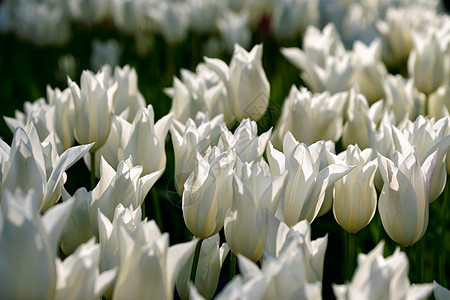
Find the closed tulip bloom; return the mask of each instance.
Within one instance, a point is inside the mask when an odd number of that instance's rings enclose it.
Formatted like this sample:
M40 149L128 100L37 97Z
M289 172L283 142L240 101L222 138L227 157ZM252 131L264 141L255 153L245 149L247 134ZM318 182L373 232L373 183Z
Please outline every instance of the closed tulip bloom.
M376 158L374 158L374 151L369 148L361 151L357 145L355 146L350 145L347 150L341 153L337 156L329 154L329 158L332 163L338 163L355 166L350 172L341 179L335 182L334 189L333 213L338 224L349 233L356 233L370 223L376 211L377 195L374 183L374 178L377 167Z
M216 22L220 35L221 40L220 40L227 53L233 53L236 44L240 45L245 48L249 48L251 41L251 36L252 32L249 26L249 14L246 10L237 11L225 10L220 16L220 17Z
M127 121L132 122L139 108L147 106L145 100L143 96L140 92L138 88L138 80L136 70L127 65L122 68L116 66L114 70L114 77L117 81L118 85L115 104L114 109L115 113L120 115L124 117Z
M74 201L67 201L51 208L42 217L39 212L40 197L31 191L26 195L19 189L13 194L7 190L3 190L1 196L2 202L0 208L0 295L1 299L52 299L54 295L57 281L56 265L57 245L61 233L74 205Z
M63 201L67 201L70 199L74 199L75 203L74 208L63 230L61 237L61 242L60 246L62 251L65 255L70 255L82 244L88 241L93 235L90 224L89 217L89 208L91 201L91 193L84 188L79 188L73 196L63 194Z
M286 178L287 172L284 172L279 176L273 179L268 165L263 159L259 162L245 163L237 162L237 170L233 180L233 199L231 207L226 215L224 229L226 239L233 253L237 254L241 254L255 262L261 258L267 236L267 227L266 214L275 214ZM241 230L245 225L246 231Z
M100 274L99 269L99 263L100 245L95 243L95 239L91 239L88 243L81 245L76 252L69 256L62 262L59 258L56 259L57 281L55 295L55 299L77 299L81 300L90 299L97 299L101 297L106 289L110 286L117 273L117 269L108 270Z
M447 48L447 42L440 39L437 33L429 31L422 36L418 34L413 34L414 49L412 50L408 60L408 70L410 77L414 78L414 84L417 88L420 91L427 95L432 93L443 84L445 76L445 61L447 56L445 52Z
M200 252L195 281L195 287L200 294L207 299L212 299L215 293L217 286L221 269L230 249L226 243L220 245L220 238L219 234L216 234L208 238L203 241ZM189 282L194 256L192 255L181 271L176 282L177 291L181 298L182 299L188 299L189 291Z
M81 82L80 87L68 77L68 84L72 93L75 110L75 126L74 131L77 142L81 144L86 144L96 142L89 152L93 153L104 145L110 132L112 120L112 114L115 96L118 84L114 84L110 87L105 85L104 78L107 75L103 72L95 74L89 71L83 71L81 78Z
M362 149L368 148L370 145L370 136L374 128L374 122L370 116L370 112L368 103L364 95L357 93L355 89L351 89L348 96L345 122L344 123L342 135L342 142L344 146L348 147L349 145L356 144Z
M189 26L189 11L187 3L181 2L164 1L158 2L149 11L148 15L167 43L173 45L182 42L187 37Z
M225 84L228 98L236 119L240 121L245 118L250 118L256 121L262 117L266 111L268 106L270 91L270 86L262 65L262 45L257 45L249 52L240 46L236 44L232 59L231 58L230 66L218 59L205 58L207 66L217 74Z
M194 170L185 183L182 199L182 203L183 215L186 225L193 235L202 239L209 237L217 233L223 227L224 223L225 214L231 205L232 197L232 188L231 184L236 155L234 150L221 153L215 146L203 158L198 152L196 157Z
M403 155L396 151L393 156L393 161L379 154L378 155L378 166L384 183L379 200L378 207L384 229L393 240L406 247L412 246L415 243L424 235L428 225L429 203L429 197L431 181L437 159L437 151L430 155L420 167L415 147L410 153Z
M143 174L148 174L165 169L166 164L165 143L165 139L170 127L172 121L173 115L171 114L166 115L155 123L154 120L154 111L152 106L148 105L147 107L141 107L137 112L132 124L129 135L127 138L122 139L123 145L122 144L124 157L121 159L126 159L130 156L132 156L135 165L141 165L143 168Z

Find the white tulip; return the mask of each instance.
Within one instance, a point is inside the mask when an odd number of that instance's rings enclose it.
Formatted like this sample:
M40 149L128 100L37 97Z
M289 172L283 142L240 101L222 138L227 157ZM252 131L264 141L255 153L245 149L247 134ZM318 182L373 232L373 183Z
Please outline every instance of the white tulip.
M174 151L175 161L175 166L174 177L176 190L181 195L184 189L184 184L191 173L194 169L195 159L198 151L201 155L205 154L208 147L216 145L219 138L221 125L223 124L223 115L216 116L215 118L210 121L208 115L199 114L197 116L196 122L189 118L185 125L174 119L171 129L170 129Z
M220 246L220 239L219 234L216 234L204 240L203 240L200 252L195 281L195 287L200 294L207 299L212 299L215 293L217 286L221 269L224 262L230 250L227 244L225 243ZM181 299L188 299L189 291L189 281L194 257L192 255L184 266L179 275L176 284L177 291Z
M163 170L161 170L142 176L143 170L142 166L133 166L131 158L119 163L116 171L102 158L100 165L100 180L97 185L92 191L91 196L91 202L89 208L89 218L92 231L97 238L99 233L98 226L98 209L110 220L113 218L116 207L120 203L127 207L140 207L145 197L153 185L160 176Z
M253 120L257 120L261 118L267 110L270 93L270 86L262 65L262 45L257 45L249 52L235 43L234 53L229 66L219 59L205 58L207 66L216 73L224 83L227 91L228 100L236 118L240 121L245 118L250 118Z
M41 145L37 133L33 123L29 123L24 129L20 127L16 130L10 148L7 144L3 144L4 152L1 177L2 181L2 188L13 190L20 188L25 191L33 189L39 199L41 199L40 210L45 211L55 204L59 199L61 195L61 189L66 179L65 175L65 171L89 151L93 144L83 145L70 148L59 156L57 153L55 142L51 139L52 135L45 141Z
M358 145L354 146L350 145L347 150L341 153L337 156L329 154L329 160L333 163L338 163L346 165L354 165L355 167L346 175L341 179L335 182L334 187L333 214L338 224L348 232L354 234L369 224L376 212L377 196L376 190L374 184L374 178L377 165L373 150L369 148L362 151L359 149Z
M339 140L342 134L343 126L343 111L347 98L347 93L339 93L331 96L330 93L326 92L319 94L313 94L304 88L298 89L294 86L292 86L288 97L283 106L282 114L275 128L272 140L277 147L281 146L285 135L289 131L300 141L309 144L322 140L331 140L335 142Z
M429 199L431 180L437 160L437 151L430 155L420 167L420 164L414 147L411 152L403 155L396 151L393 156L393 161L379 154L378 155L378 164L380 172L384 182L383 188L379 199L378 208L384 229L393 240L406 247L412 245L422 238L427 228L429 211Z
M320 153L326 144L322 141L308 147L305 144L297 142L289 131L284 138L283 149L286 161L286 168L289 174L284 194L281 201L285 222L290 226L292 226L301 220L307 219L310 223L315 219L319 212L324 201L327 188L348 173L353 168L343 165L335 164L329 165L324 168L320 169L321 164Z
M81 78L81 88L68 77L68 84L72 93L75 112L75 126L74 131L76 140L81 144L96 143L89 151L93 153L104 145L110 132L112 117L111 115L114 103L115 96L117 88L117 84L110 86L106 86L105 81L107 75L104 70L96 74L89 71L83 71Z
M431 284L416 284L410 285L408 277L408 259L406 255L397 248L393 254L385 259L383 253L384 242L382 240L369 254L358 254L358 265L355 271L351 282L344 285L333 285L333 290L335 295L338 300L363 299L425 299L431 292L433 288Z
M241 254L254 261L260 260L267 236L267 231L266 214L275 214L286 179L287 171L273 179L269 167L263 159L260 162L243 163L238 160L236 173L233 180L233 191L232 204L225 217L224 230L226 239L229 246L233 253L237 254ZM245 225L246 231L242 230Z
M122 145L124 158L125 159L132 155L135 165L142 165L143 169L143 174L148 174L165 169L166 163L165 144L165 140L172 121L173 115L169 114L154 123L154 113L152 105L149 105L145 108L139 108L132 124L129 135L126 139L121 140L126 143Z
M249 27L249 16L248 12L244 11L236 12L225 10L225 12L221 14L221 16L216 22L217 26L219 30L221 41L225 49L228 53L232 53L235 49L236 44L240 45L245 48L247 48L250 46L251 38L251 30Z
M432 93L443 84L445 76L446 45L447 41L442 41L438 36L436 32L429 31L424 34L425 36L417 34L413 34L414 48L411 52L408 61L408 70L410 77L414 78L414 84L417 88L420 91L427 95Z
M58 242L65 223L70 214L74 204L73 200L56 205L47 211L42 217L39 213L40 197L32 191L25 194L19 189L13 194L7 190L2 190L0 212L0 297L7 299L51 299L54 295L57 281L56 264L55 266Z
M156 226L150 227L140 227L141 234L132 237L123 226L119 226L119 239L120 267L117 277L113 293L113 299L173 299L173 292L176 279L180 271L195 250L196 240L187 243L179 244L169 247L169 240L168 234L161 234Z
M80 246L73 254L69 256L63 261L57 258L56 261L57 281L54 299L78 299L82 300L89 299L99 299L114 279L117 273L117 269L112 269L100 274L99 269L99 263L100 245L95 243L94 238L88 242Z
M185 182L182 200L183 215L186 225L193 235L203 239L211 236L217 233L223 227L224 223L225 214L231 205L232 199L232 179L233 169L236 158L236 154L234 150L221 153L215 146L204 158L197 151L194 170Z
M244 119L232 134L225 125L221 125L221 132L218 144L218 148L224 151L231 149L235 149L237 155L242 162L246 162L257 161L262 157L272 130L271 128L266 132L258 136L257 123L248 119Z

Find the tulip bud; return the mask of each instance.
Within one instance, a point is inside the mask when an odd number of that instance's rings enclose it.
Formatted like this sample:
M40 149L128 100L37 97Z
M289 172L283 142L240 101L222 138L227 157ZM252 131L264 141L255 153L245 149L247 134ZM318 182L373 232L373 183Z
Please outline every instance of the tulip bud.
M355 167L346 175L341 179L335 182L335 189L333 205L333 213L338 224L350 233L356 233L367 225L372 219L376 211L377 195L374 183L374 177L377 166L376 161L373 156L374 151L371 149L360 150L358 146L352 146L350 145L345 152L340 153L338 157L329 153L329 158L332 163L340 163L346 165L354 165Z

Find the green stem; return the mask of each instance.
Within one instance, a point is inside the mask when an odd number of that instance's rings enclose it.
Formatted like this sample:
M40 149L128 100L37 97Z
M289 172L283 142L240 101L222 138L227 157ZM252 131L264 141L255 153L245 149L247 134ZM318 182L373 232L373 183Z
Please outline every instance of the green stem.
M92 191L95 188L96 184L96 178L95 174L96 170L95 166L95 152L91 152L90 155L90 186Z
M155 188L152 188L152 198L154 213L155 219L161 231L163 231L163 226L161 214L161 210L159 201L158 194Z
M236 255L234 253L230 251L230 272L229 277L230 281L234 278L236 271Z
M203 240L204 239L199 239L197 242L194 254L193 262L190 276L190 280L194 285L195 283L195 281L198 264L200 253L201 247Z
M346 232L347 250L347 279L350 280L355 268L355 259L356 255L355 240L355 234Z
M411 282L415 282L415 276L414 276L416 271L415 268L416 266L412 263L413 261L411 247L406 247L402 246L402 250L405 252L407 257L408 257L409 267L409 272L408 276Z
M446 237L447 225L446 227L447 221L447 212L450 208L448 206L449 200L448 202L450 186L449 182L450 176L447 177L447 182L444 193L444 197L442 205L441 214L441 222L440 243L440 248L438 260L438 273L439 283L443 286L447 286L445 270L446 270Z

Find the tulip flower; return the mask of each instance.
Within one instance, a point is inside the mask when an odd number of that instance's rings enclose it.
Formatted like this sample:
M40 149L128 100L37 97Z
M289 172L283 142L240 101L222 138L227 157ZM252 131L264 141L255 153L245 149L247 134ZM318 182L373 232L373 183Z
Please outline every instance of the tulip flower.
M119 240L120 268L117 277L113 293L113 299L173 299L173 292L176 279L180 271L194 251L196 241L176 245L169 247L168 234L161 234L156 225L152 226L143 226L138 229L142 232L137 234L133 238L124 227L120 226L118 234Z
M339 163L345 165L354 165L355 167L346 175L339 180L335 182L334 187L333 214L339 225L349 233L356 233L370 223L376 211L377 195L374 183L374 178L377 167L376 158L374 158L374 151L369 148L362 151L359 149L358 145L354 146L350 145L347 150L341 153L337 156L329 154L329 160L333 163Z
M349 96L347 102L346 116L343 127L342 138L343 145L346 147L353 144L357 144L362 149L368 148L370 145L370 135L373 134L375 124L374 123L370 116L370 111L368 103L364 95L357 93L354 88L349 91Z
M217 286L221 269L224 262L229 252L229 246L225 243L220 246L220 238L218 233L202 241L195 281L195 287L200 294L207 299L212 299L215 293ZM189 291L189 278L191 271L194 257L192 255L184 266L179 275L176 284L177 291L181 298L182 299L188 299Z
M266 214L275 214L286 178L287 172L285 172L273 179L268 165L263 159L259 162L243 163L238 160L236 173L233 180L233 200L230 209L226 214L224 226L225 236L232 252L236 254L241 254L254 261L260 260L267 235ZM246 230L242 231L243 226L246 226Z
M442 41L438 36L436 32L427 32L422 36L418 34L413 34L414 48L411 52L408 61L408 70L410 77L414 79L414 84L417 88L420 91L427 95L432 93L443 84L445 76L445 59L449 56L445 54L447 47L447 41Z
M118 84L114 84L110 87L106 86L104 81L106 75L104 69L97 74L87 71L83 71L81 78L81 88L68 77L68 84L72 93L75 110L75 126L74 131L76 140L81 144L86 144L94 142L96 144L89 150L92 154L103 146L110 132L112 120L111 113L113 109L115 96Z
M378 155L378 164L380 172L384 182L383 188L379 199L378 208L384 229L393 240L406 247L411 246L419 240L425 233L428 223L430 189L432 177L437 160L437 151L430 155L420 167L415 147L412 151L404 155L396 151L393 156L393 161L379 154Z
M227 95L234 114L238 121L240 121L245 118L250 118L253 120L259 120L266 111L268 106L270 91L270 86L262 66L262 45L257 45L249 52L240 46L236 44L230 66L218 59L213 59L205 57L206 65L218 75L224 83L227 91Z
M305 220L301 221L290 228L283 222L272 216L268 217L268 232L265 246L266 256L278 257L288 252L294 252L300 249L303 260L305 275L305 279L310 283L321 282L323 278L323 271L324 261L328 240L327 236L311 241L311 225Z
M438 119L449 115L450 105L450 80L440 87L433 93L428 96L428 113L430 118L434 117Z
M65 171L84 155L87 153L92 145L83 145L70 148L59 156L56 149L55 141L50 134L47 140L42 143L39 142L39 138L33 123L29 123L24 129L20 127L16 130L10 147L5 143L3 143L3 149L4 153L3 157L2 180L2 188L13 190L20 188L24 191L28 191L33 189L40 201L40 210L45 211L55 204L59 199L61 195L61 189L65 181Z
M89 217L89 208L91 201L91 193L84 188L79 188L71 198L69 194L63 194L63 201L67 201L70 199L74 199L74 208L63 230L61 237L61 242L60 246L62 251L65 255L70 255L82 244L88 241L93 235L90 224Z
M186 2L189 6L190 14L190 25L192 30L196 33L203 34L212 33L216 31L217 27L215 23L220 16L223 9L225 9L225 3L212 0L190 0Z
M94 1L72 0L68 0L66 4L66 9L70 16L75 20L83 22L88 24L98 22L104 19L107 15L109 11L109 1L106 0Z
M388 68L400 67L401 65L405 64L410 52L413 47L412 30L414 28L413 21L409 18L412 17L412 12L406 8L389 8L387 9L385 18L377 21L376 26L382 38L384 47L383 48L383 60ZM416 14L413 14L415 19Z
M435 123L434 120L428 120L421 116L419 116L414 123L409 121L405 125L402 131L393 126L392 132L395 148L405 156L415 147L420 165L425 162L427 158L437 151L437 161L431 181L431 185L429 193L429 202L431 203L435 201L445 188L447 177L445 162L447 152L450 150L450 137L445 131L449 126L450 122L449 118L444 118Z
M369 254L359 254L358 259L358 265L353 275L353 279L350 283L343 285L333 285L333 290L337 300L354 299L424 299L428 297L433 288L431 284L416 284L410 285L408 277L408 259L406 255L397 248L393 254L385 259L383 253L384 242L382 240Z
M120 267L120 254L118 250L119 240L119 232L120 228L125 228L129 234L133 237L144 232L159 232L155 221L148 222L145 220L141 223L141 208L134 209L132 206L126 208L120 203L116 208L114 214L114 218L112 222L100 211L98 211L98 224L99 232L100 254L100 259L99 268L100 272L104 272L108 270L117 269ZM105 295L107 299L111 298L115 282L115 278L110 287L106 288Z
M15 132L17 128L21 127L25 127L27 124L32 123L36 129L40 141L44 141L48 136L51 132L55 130L53 121L55 114L55 108L47 103L44 98L41 98L32 103L28 102L24 102L24 112L16 110L15 113L15 118L4 117L5 122L11 131Z
M399 75L388 75L384 80L385 104L385 109L394 112L397 124L406 119L415 120L420 115L424 115L425 99L425 95L418 91L414 86L412 79L407 80Z
M179 43L185 39L187 35L189 27L189 11L186 3L180 2L167 2L163 1L161 2L157 2L155 6L150 10L148 15L167 43L173 45Z
M223 115L216 116L215 118L210 121L208 116L199 113L198 115L197 124L191 119L188 119L185 125L175 120L170 130L174 149L175 161L175 186L178 193L182 195L184 188L184 184L194 169L195 159L197 151L204 156L208 147L216 145L219 137L221 125L223 122ZM203 115L205 118L201 119Z
M193 235L201 239L204 239L217 233L223 227L224 223L225 214L231 205L232 199L232 187L231 182L236 156L234 149L221 153L215 146L203 158L197 151L194 170L185 182L182 200L183 217L186 225Z
M262 157L272 130L271 128L266 132L258 136L257 123L248 119L244 119L232 134L224 125L221 125L221 132L218 144L218 148L224 151L231 149L235 149L237 155L242 162L246 162L257 161Z
M433 281L433 294L436 300L444 300L449 298L450 296L450 290L442 286L435 281Z
M114 70L114 79L117 80L118 85L115 104L114 109L115 113L124 117L127 121L132 122L139 108L147 106L145 100L143 96L138 89L138 80L136 72L134 68L129 68L131 66L127 65L122 68L116 66ZM122 114L127 114L126 117Z
M100 180L97 185L93 190L91 194L91 200L89 208L89 218L92 231L98 238L98 210L104 214L108 219L112 219L117 205L120 203L127 207L139 207L143 202L145 197L155 182L160 177L162 170L145 175L141 177L143 170L142 166L133 166L131 158L120 162L116 172L103 158L100 164Z
M216 22L219 30L221 41L227 53L231 53L236 50L236 45L240 45L245 48L247 48L250 46L251 38L251 31L249 27L249 16L248 12L244 11L234 10L239 11L238 13L229 10L225 10L225 12L221 14L221 16Z
M276 38L285 40L294 38L298 35L303 33L308 25L318 25L319 20L318 5L318 1L283 0L276 3L274 3L271 24L271 30Z
M49 104L55 107L54 114L54 129L56 134L61 142L63 150L70 148L74 143L74 134L73 130L74 124L74 114L75 114L71 91L68 87L61 92L58 88L52 89L47 85L47 97Z
M19 188L14 194L7 190L2 190L0 210L0 297L6 299L53 299L57 282L56 259L58 241L61 233L74 205L74 201L72 200L56 205L47 211L42 217L39 213L40 196L32 191L25 194Z
M360 93L365 96L369 104L371 104L384 97L383 86L383 79L387 74L387 70L381 59L381 48L382 44L380 39L373 40L368 47L363 42L357 41L353 44L353 53L355 53L356 59L356 68L354 78L358 86Z
M112 269L100 274L99 269L99 263L100 245L95 243L93 238L89 242L80 246L77 251L68 257L63 261L56 259L57 282L54 299L97 299L101 297L117 274L117 269Z
M285 134L289 131L300 141L310 144L322 140L327 140L338 141L342 134L343 124L343 110L347 97L347 93L339 93L331 96L328 92L317 94L313 94L304 88L298 89L294 86L292 86L288 97L283 106L282 114L276 126L272 139L276 146L281 145Z
M165 139L171 123L173 115L169 114L154 123L154 113L152 105L149 105L145 108L140 108L137 113L133 121L129 136L125 139L124 137L122 141L127 143L122 145L124 159L132 156L135 164L143 166L143 174L149 174L164 169L166 164L165 145Z
M229 283L215 299L273 299L277 298L286 299L321 299L321 289L322 285L320 281L312 283L307 282L305 278L305 270L301 252L301 248L294 248L290 251L288 251L276 258L268 259L263 261L261 269L255 264L244 256L238 255L239 267L242 275L236 276L234 280Z
M279 157L278 161L285 157L286 168L289 174L284 193L281 200L283 208L284 219L287 225L292 226L301 220L307 219L310 223L316 218L324 201L327 188L348 173L353 168L344 165L336 164L332 164L320 169L321 164L320 153L326 144L322 141L313 146L308 146L295 140L295 139L289 131L284 138L283 149L284 153L279 153ZM277 161L276 159L271 161Z

